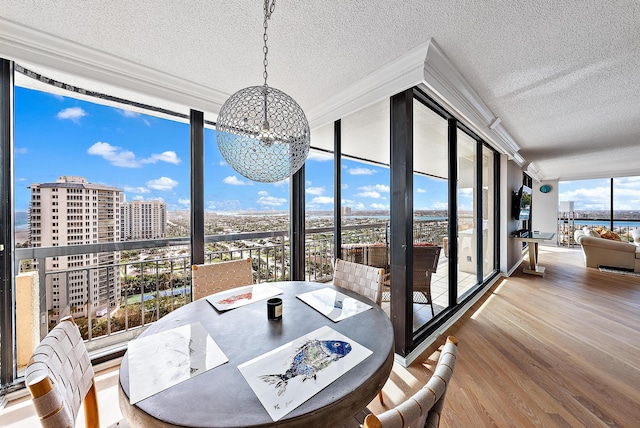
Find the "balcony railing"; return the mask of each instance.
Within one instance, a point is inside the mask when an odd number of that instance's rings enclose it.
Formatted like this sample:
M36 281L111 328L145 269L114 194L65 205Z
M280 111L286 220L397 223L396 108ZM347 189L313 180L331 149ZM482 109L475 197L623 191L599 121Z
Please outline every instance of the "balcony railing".
M191 257L189 252L190 238L179 238L114 242L55 247L16 248L16 272L34 277L39 293L39 314L33 319L42 320L36 329L41 338L63 315L70 314L76 318L90 350L96 351L126 342L141 332L144 327L179 307L191 301ZM289 253L288 230L205 236L205 263L214 263L226 260L251 258L256 283L289 280ZM305 276L307 280L322 282L331 281L333 272L331 262L334 255L333 227L306 229L305 260ZM348 244L388 244L390 235L388 222L372 224L343 226L343 243ZM447 232L447 223L440 221L421 221L415 223L414 236L416 241L438 242ZM56 263L60 263L59 257L97 254L99 260L111 259L107 263L64 269L47 268L47 260L56 256ZM120 252L120 262L114 262L113 252ZM81 278L82 285L70 281L70 277ZM51 300L52 309L47 310L47 292Z

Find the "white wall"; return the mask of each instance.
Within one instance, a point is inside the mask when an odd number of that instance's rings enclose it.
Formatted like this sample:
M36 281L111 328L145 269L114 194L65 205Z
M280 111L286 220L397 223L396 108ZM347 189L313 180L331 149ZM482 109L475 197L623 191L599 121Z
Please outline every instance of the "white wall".
M512 207L512 195L513 191L518 190L522 184L522 168L512 161L508 159L507 155L502 155L500 168L501 172L500 195L501 218L500 223L500 270L506 273L510 272L513 267L519 265L522 259L522 245L520 241L516 241L510 238L511 233L520 228L520 222L513 218Z
M543 232L557 232L557 215L559 199L558 186L558 180L538 182L533 184L532 209L532 230ZM549 185L551 189L550 193L542 193L539 188L543 185ZM543 245L556 245L556 239L548 241L544 241Z

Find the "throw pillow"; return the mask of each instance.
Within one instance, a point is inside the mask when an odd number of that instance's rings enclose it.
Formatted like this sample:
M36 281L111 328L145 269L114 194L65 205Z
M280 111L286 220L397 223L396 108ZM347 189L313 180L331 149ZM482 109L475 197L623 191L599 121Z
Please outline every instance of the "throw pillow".
M605 239L613 240L617 241L621 241L621 240L620 236L616 233L612 231L604 229L603 229L601 233L600 234L601 237Z
M585 226L583 229L585 236L596 237L600 238L600 234L593 230Z

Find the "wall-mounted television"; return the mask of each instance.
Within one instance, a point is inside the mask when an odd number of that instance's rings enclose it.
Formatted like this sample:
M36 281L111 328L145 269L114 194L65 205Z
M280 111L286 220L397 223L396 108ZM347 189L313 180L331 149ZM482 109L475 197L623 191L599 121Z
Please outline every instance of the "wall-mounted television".
M532 190L529 186L523 185L518 191L514 191L513 196L513 205L512 210L515 220L529 220L531 210Z

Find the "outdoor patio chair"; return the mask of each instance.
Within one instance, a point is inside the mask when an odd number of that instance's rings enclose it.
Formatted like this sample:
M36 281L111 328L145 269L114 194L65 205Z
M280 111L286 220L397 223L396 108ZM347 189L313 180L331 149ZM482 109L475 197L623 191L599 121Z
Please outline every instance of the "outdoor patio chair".
M377 268L357 263L336 259L334 267L333 284L338 287L340 287L354 291L374 301L377 305L381 305L384 273L384 269Z
M98 401L94 378L94 371L85 346L79 330L72 317L65 317L51 330L36 348L26 369L25 376L25 382L31 394L34 405L43 427L74 427L81 403L84 405L85 423L86 428L99 428L99 422ZM111 426L128 426L125 421L121 421Z
M420 428L424 427L435 428L439 426L441 414L443 408L446 392L451 380L457 357L458 349L458 340L453 336L449 336L441 351L439 359L433 374L424 387L401 404L379 415L370 414L365 417L363 428L394 428L413 427Z
M251 258L237 260L201 265L192 265L192 285L193 301L197 300L218 292L241 286L250 285L254 284L253 273Z
M431 284L432 274L436 273L442 247L433 244L415 243L413 249L413 294L415 299L416 293L422 295L431 307L432 316L435 315L431 291ZM390 274L387 274L384 281L384 292L389 292L391 281Z

